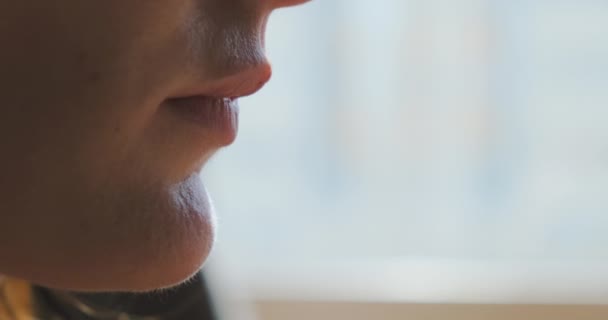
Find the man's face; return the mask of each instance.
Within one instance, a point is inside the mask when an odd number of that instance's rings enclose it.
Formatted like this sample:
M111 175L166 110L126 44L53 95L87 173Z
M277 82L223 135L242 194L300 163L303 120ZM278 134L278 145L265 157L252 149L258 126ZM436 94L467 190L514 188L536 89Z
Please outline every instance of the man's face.
M24 278L43 285L80 290L147 290L176 284L196 272L207 257L213 241L213 219L209 201L197 173L211 155L219 148L232 142L236 135L237 113L233 98L253 93L270 78L270 70L263 49L265 23L270 12L277 7L305 2L301 0L54 0L0 0L0 42L0 137L2 173L0 183L0 273Z

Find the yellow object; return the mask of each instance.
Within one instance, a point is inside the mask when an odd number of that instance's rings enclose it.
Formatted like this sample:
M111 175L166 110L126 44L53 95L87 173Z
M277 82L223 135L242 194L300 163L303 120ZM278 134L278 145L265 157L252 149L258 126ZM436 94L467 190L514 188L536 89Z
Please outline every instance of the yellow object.
M33 306L32 288L30 284L21 280L9 278L2 278L0 275L0 320L35 320L39 319L34 315Z

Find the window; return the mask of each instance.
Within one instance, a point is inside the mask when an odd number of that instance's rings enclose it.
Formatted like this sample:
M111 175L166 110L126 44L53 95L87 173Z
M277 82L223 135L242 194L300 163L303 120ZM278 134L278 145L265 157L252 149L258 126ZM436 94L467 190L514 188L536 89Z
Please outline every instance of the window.
M355 0L351 1L315 1L297 10L282 11L274 15L268 27L268 51L276 71L272 82L256 96L242 101L241 134L235 145L221 153L207 171L220 222L217 260L240 274L251 287L269 295L281 295L293 288L301 295L311 292L358 299L438 301L606 302L608 243L608 2L587 0L539 1L457 0ZM494 281L491 286L471 288L469 284L485 277ZM318 290L318 284L334 282L334 289Z

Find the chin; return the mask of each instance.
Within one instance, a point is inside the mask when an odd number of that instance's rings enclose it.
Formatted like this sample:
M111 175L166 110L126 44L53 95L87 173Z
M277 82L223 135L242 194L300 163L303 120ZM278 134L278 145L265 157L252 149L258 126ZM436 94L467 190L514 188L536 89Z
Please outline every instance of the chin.
M114 191L113 202L106 199L105 204L93 205L88 201L88 211L80 207L79 214L69 222L61 225L60 235L50 239L44 248L39 246L21 251L15 258L29 263L21 264L7 273L45 287L82 292L145 292L176 286L192 277L200 270L210 253L213 246L215 235L215 222L213 209L206 191L197 175L193 175L183 181L168 188L153 187L141 188L136 192L128 192L123 189Z
M159 198L164 199L163 204L155 208L151 208L148 221L140 221L140 231L135 240L124 245L131 247L123 257L122 263L117 261L122 267L113 278L113 288L100 287L101 290L144 292L173 287L189 279L196 274L203 266L212 249L215 237L215 216L210 199L198 175L193 175L179 184L169 188Z

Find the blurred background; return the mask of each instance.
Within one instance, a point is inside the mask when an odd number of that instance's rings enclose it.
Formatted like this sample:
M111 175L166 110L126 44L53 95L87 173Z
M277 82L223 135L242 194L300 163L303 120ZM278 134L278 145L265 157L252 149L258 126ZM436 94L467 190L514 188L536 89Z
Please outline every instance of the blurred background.
M596 0L316 0L304 6L275 12L268 25L267 48L275 70L273 80L259 94L242 100L239 141L216 157L205 173L219 216L218 242L208 267L221 301L230 301L227 312L235 313L234 300L242 301L238 319L290 319L314 309L314 319L360 319L332 309L335 304L354 303L358 305L436 303L586 304L608 303L608 24L608 2ZM364 316L366 308L356 313L363 319L403 319L397 312L381 316ZM301 306L320 301L328 310Z

